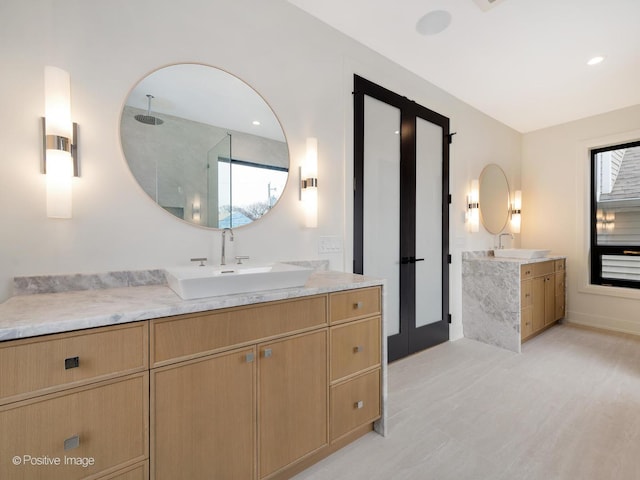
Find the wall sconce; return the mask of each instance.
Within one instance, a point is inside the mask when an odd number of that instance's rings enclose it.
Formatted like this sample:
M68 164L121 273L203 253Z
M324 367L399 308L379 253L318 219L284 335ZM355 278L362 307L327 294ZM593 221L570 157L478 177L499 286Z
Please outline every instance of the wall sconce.
M192 204L192 218L195 222L199 223L201 219L201 204L199 198L196 198Z
M300 182L299 197L302 202L305 213L305 226L309 228L317 228L318 188L317 169L318 159L317 138L309 137L306 143L306 156L304 161L300 167Z
M71 122L70 101L70 81L69 74L65 71L56 67L45 66L45 115L42 119L43 131L43 162L42 171L46 174L47 204L47 216L51 218L72 218L72 178L79 175L79 165L77 153L77 124Z
M516 190L514 194L514 199L511 210L511 233L520 233L521 225L521 217L522 199L520 190Z
M605 233L613 231L615 228L615 212L607 211L603 211L602 209L598 209L596 213L596 227L598 232Z
M480 221L479 214L479 181L475 178L471 183L471 189L467 197L467 210L466 217L470 232L475 233L479 232L479 225Z

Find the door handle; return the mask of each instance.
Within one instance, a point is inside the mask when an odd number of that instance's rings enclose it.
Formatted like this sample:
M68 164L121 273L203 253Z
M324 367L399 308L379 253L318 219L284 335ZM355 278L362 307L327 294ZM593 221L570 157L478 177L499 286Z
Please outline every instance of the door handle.
M412 256L413 257L402 257L401 260L401 264L413 264L420 261L424 261L425 260L424 258L420 258L416 259L416 258Z

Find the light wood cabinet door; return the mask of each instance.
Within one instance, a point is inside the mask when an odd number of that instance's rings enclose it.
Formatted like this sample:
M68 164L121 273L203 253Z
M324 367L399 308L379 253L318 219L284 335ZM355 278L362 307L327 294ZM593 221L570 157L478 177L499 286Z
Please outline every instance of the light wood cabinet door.
M319 449L328 443L328 376L327 353L327 331L323 330L292 337L279 341L259 345L258 402L259 442L258 446L259 458L259 478L263 478L275 473L295 461Z
M545 277L537 277L532 279L532 327L534 332L544 328L545 324Z
M250 347L152 370L151 384L152 400L151 404L152 422L151 478L157 480L174 480L178 479L201 480L219 479L242 480L255 478L255 406L256 360L254 347Z
M555 315L555 274L548 274L544 276L544 326L548 325L552 323L556 320Z
M95 478L102 473L107 474L137 462L143 462L148 456L148 401L149 381L148 372L68 390L0 407L0 478L16 480L70 480L90 477Z
M566 296L565 275L564 269L556 272L555 277L555 320L559 320L565 317L565 300Z
M530 336L533 332L533 308L531 306L521 309L521 340L523 340Z

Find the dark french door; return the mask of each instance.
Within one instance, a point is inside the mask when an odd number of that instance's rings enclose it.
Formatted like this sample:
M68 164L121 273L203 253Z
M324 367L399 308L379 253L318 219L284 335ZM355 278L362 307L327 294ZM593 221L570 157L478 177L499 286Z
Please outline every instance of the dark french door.
M354 272L386 278L385 306L389 362L446 341L449 337L449 212L449 119L355 74L354 79Z

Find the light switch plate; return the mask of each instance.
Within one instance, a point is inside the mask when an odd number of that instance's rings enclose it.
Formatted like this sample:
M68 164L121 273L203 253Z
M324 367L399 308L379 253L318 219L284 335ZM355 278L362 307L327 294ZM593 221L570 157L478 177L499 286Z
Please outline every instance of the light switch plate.
M319 239L319 254L333 254L342 252L342 241L341 237L337 236L320 236Z

